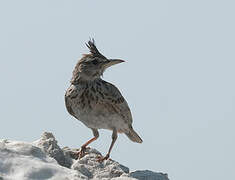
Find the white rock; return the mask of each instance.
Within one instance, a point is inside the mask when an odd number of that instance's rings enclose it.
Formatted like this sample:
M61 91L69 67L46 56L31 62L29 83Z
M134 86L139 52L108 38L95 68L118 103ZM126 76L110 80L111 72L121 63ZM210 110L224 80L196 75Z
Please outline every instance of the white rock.
M95 149L89 148L86 152L87 154L79 160L75 160L76 149L71 149L67 147L62 149L59 147L55 138L52 133L45 132L40 139L32 143L4 140L0 140L0 180L41 180L45 179L54 180L77 180L81 179L123 180L168 180L167 174L153 172L148 170L142 171L136 171L129 173L129 168L122 165L115 161L110 159L101 163L97 162L97 156L102 155Z
M39 140L33 142L34 145L41 148L44 153L45 153L56 160L60 165L66 167L70 168L72 164L72 160L57 144L57 142L55 138L52 133L46 132L44 132Z
M88 178L74 170L69 169L59 165L55 159L51 158L44 153L43 153L41 149L29 143L15 141L11 141L1 140L0 155L0 177L5 180L20 180L45 179L56 180L56 179L65 180L72 179L77 180L82 179L86 179Z

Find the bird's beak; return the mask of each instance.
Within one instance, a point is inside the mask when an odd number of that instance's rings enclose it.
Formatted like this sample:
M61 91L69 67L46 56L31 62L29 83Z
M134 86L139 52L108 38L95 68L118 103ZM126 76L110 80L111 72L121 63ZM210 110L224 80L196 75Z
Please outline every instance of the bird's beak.
M109 60L105 62L107 63L104 64L105 69L116 64L118 64L126 61L119 59L107 59Z

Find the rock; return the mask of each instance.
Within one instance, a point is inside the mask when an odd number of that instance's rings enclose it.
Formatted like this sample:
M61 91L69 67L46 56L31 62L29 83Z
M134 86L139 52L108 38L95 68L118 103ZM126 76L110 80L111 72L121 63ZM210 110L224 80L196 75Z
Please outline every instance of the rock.
M97 162L97 157L102 155L100 152L92 148L88 148L84 157L78 160L76 159L77 149L71 149L67 147L61 149L58 145L56 140L52 133L44 132L40 139L32 143L28 143L16 141L0 140L0 179L9 180L15 180L22 179L26 180L37 179L44 180L42 179L58 180L56 179L65 180L91 179L96 180L108 180L168 180L167 174L153 172L148 170L129 172L129 168L122 165L111 159L105 161L101 163Z
M167 174L152 172L154 171L144 170L139 170L137 171L132 172L131 171L130 176L135 178L139 180L169 180L168 177L168 175Z
M77 171L69 169L59 165L56 160L50 157L46 154L38 147L34 146L35 145L29 143L16 141L0 140L0 179L9 180L39 180L47 179L54 180L58 179L63 180L74 179L72 180L88 179Z
M72 161L70 157L59 147L55 138L52 133L46 132L44 132L39 140L38 140L32 143L34 144L38 147L42 149L42 151L48 155L56 160L61 166L68 167L68 168L72 165Z
M97 150L90 148L87 151L87 155L86 155L82 158L74 163L71 168L77 170L84 175L90 178L99 179L110 178L119 177L124 174L127 173L129 173L129 168L126 167L110 159L101 163L97 162L97 157L101 155Z

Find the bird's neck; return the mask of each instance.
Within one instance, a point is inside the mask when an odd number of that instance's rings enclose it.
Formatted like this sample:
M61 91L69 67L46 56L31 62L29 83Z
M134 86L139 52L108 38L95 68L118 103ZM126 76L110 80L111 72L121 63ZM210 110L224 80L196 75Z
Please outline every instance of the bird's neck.
M94 83L98 81L102 81L101 77L94 78L90 79L92 78L86 78L79 76L76 78L72 78L71 83L72 84L74 85L79 84L90 84Z

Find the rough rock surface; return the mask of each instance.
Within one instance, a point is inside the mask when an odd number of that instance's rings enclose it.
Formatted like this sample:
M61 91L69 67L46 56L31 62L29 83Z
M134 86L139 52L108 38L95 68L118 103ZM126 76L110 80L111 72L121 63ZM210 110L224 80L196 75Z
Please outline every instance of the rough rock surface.
M153 172L148 170L129 172L129 168L122 165L115 161L110 159L100 163L97 162L97 156L102 155L96 150L91 148L87 149L86 155L79 160L74 159L77 149L71 149L67 147L61 149L58 145L56 140L52 133L44 132L40 139L32 143L4 140L0 140L0 180L41 180L45 179L56 180L76 180L83 179L126 180L168 180L167 174Z

